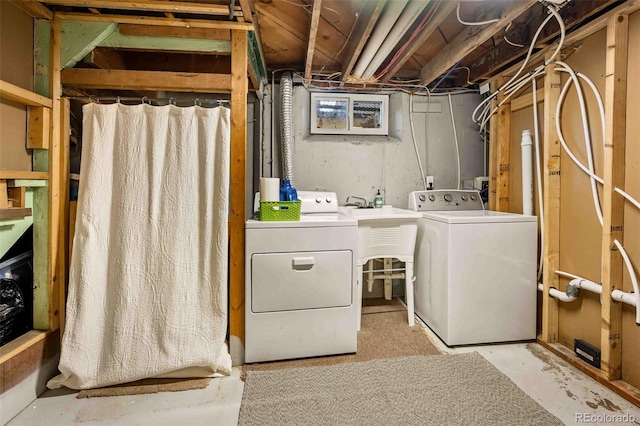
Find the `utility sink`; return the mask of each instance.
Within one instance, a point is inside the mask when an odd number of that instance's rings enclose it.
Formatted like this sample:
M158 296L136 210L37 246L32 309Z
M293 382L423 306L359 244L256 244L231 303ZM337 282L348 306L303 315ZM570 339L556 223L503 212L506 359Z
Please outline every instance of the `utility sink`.
M359 208L343 207L339 207L339 212L343 214L348 215L357 219L360 227L361 222L366 224L375 226L375 222L379 222L380 225L390 226L410 223L417 223L417 219L421 217L421 213L413 211L397 208L390 206L385 206L381 208Z

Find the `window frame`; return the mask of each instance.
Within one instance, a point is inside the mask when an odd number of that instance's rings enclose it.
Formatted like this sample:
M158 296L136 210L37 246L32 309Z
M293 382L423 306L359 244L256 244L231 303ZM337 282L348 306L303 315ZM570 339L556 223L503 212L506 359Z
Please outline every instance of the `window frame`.
M388 136L389 130L389 95L365 94L333 93L319 92L311 92L310 125L310 134L317 134L361 135L369 135ZM321 128L317 127L317 100L329 100L338 101L347 100L348 104L347 109L347 129L339 129ZM359 101L370 102L381 102L381 124L380 128L372 128L354 127L354 103Z

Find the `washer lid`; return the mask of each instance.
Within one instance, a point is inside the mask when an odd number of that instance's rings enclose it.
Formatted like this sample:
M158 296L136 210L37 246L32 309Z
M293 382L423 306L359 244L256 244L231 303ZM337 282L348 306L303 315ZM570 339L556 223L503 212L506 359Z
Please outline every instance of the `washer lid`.
M537 217L533 216L518 214L492 211L482 210L475 210L471 211L440 211L424 212L422 217L444 223L455 224L490 223L505 223L528 222L537 222Z
M348 216L341 214L334 213L332 214L302 214L299 221L271 221L249 220L246 221L246 229L277 228L297 228L320 227L345 227L350 226L357 227L357 220Z

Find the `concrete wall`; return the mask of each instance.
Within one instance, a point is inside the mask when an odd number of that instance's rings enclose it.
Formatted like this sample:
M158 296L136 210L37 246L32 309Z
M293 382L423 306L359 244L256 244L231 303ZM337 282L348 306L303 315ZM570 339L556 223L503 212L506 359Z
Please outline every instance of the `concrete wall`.
M356 195L371 201L379 188L387 204L402 208L407 208L409 191L424 189L410 129L410 96L402 92L390 96L390 137L374 136L309 135L310 94L302 85L294 88L294 185L300 190L324 190L337 192L340 204L344 204L347 196ZM424 96L413 96L415 110L426 111L426 104L421 108L415 105L430 103L430 112L427 117L426 112L414 112L413 117L416 142L425 174L434 176L436 188L456 188L457 174L456 150L447 96L432 96L430 100ZM459 141L462 181L484 174L484 148L475 125L470 121L471 113L480 100L477 94L460 94L451 96ZM276 119L276 141L280 140Z

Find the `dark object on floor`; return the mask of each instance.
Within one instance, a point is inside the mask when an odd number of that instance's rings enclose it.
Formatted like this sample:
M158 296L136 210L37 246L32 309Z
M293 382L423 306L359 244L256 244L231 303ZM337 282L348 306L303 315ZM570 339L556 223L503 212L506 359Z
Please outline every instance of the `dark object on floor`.
M601 366L601 352L599 349L585 341L580 339L574 339L574 351L578 357L593 366L599 369Z
M16 281L11 279L0 279L0 346L5 344L29 330L25 320L25 304L24 297Z
M163 392L171 392L200 389L205 389L209 384L212 378L193 378L195 379L186 378L182 379L178 378L173 378L169 379L146 379L124 384L101 388L83 390L78 393L77 398L84 398L112 396L133 395L154 393Z
M293 425L297 424L322 425L400 425L438 425L449 424L472 425L558 425L563 424L538 404L482 356L474 352L469 354L403 357L339 365L269 371L247 371L238 425Z

